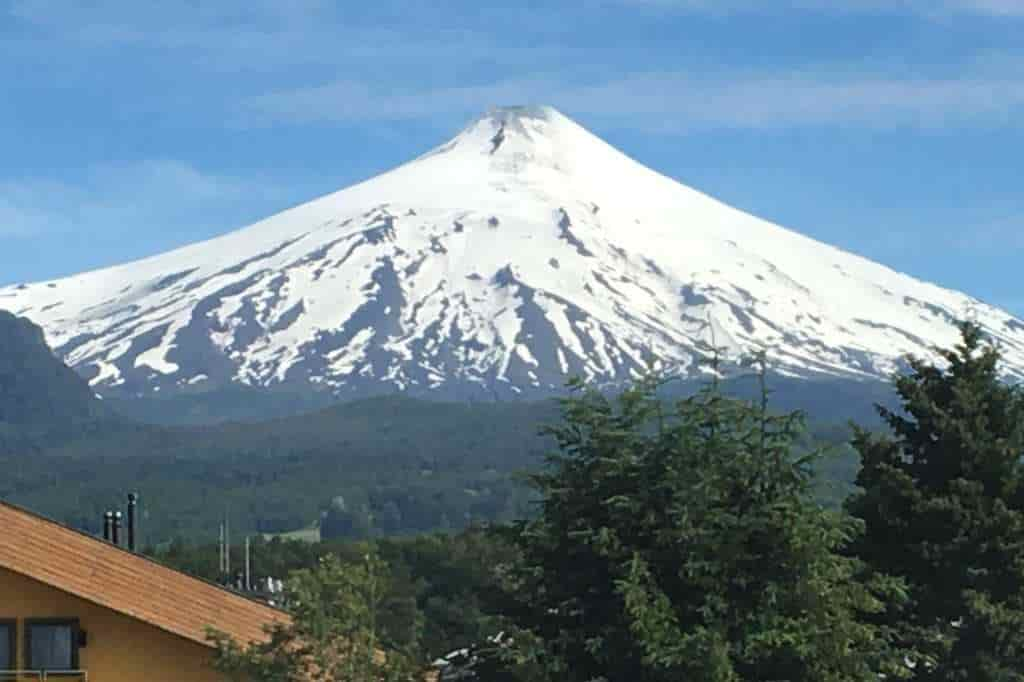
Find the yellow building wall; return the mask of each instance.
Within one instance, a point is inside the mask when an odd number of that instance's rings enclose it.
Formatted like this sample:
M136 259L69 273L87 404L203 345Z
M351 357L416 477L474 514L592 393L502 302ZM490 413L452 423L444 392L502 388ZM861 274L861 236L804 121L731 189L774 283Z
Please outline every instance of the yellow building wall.
M79 667L88 671L89 682L180 682L185 680L200 682L223 681L223 677L209 668L212 650L198 643L175 635L148 624L91 603L19 574L0 568L0 619L18 619L18 660L24 668L24 620L35 618L78 618L81 628L87 632L87 646L79 648Z

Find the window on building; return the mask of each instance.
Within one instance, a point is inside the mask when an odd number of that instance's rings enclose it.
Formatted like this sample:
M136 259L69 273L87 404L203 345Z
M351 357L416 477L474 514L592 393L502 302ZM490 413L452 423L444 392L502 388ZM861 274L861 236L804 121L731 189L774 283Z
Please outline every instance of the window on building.
M17 668L15 655L16 647L16 621L4 619L0 619L0 670L13 670Z
M26 668L32 670L74 670L78 668L78 621L70 619L57 620L48 619L46 620L27 620L25 626Z

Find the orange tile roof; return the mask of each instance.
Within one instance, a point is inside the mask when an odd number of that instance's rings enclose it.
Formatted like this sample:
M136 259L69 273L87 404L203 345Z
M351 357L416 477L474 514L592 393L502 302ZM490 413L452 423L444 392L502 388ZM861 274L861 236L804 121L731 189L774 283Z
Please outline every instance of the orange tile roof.
M207 645L206 628L210 626L228 634L242 644L265 640L264 625L289 620L284 612L167 567L149 559L9 504L0 501L0 567L26 576L101 606L153 625L176 635Z

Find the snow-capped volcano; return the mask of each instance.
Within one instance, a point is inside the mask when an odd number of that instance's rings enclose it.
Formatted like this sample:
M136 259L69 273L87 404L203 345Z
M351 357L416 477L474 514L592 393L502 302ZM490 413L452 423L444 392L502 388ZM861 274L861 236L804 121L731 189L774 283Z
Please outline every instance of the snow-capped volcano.
M50 345L100 392L133 393L231 385L318 387L344 395L400 390L458 395L469 392L534 394L561 387L569 373L612 384L643 368L651 356L691 373L713 342L735 355L764 348L777 370L793 375L885 376L906 352L931 357L931 347L956 341L955 320L969 314L1003 345L1009 374L1024 377L1024 322L965 295L941 288L740 212L638 164L551 108L511 107L491 110L445 144L395 170L218 238L132 263L54 281L0 289L0 307L28 316L44 328Z

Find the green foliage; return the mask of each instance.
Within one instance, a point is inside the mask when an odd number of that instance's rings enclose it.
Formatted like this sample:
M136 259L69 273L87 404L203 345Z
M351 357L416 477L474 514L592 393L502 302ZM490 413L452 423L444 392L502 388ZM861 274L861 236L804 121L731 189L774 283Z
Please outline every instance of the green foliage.
M226 512L230 515L231 527L241 533L279 533L312 526L339 496L345 499L349 530L333 536L350 538L418 533L444 528L459 529L477 521L508 521L528 513L532 493L512 476L518 470L536 468L546 446L536 427L556 411L556 405L539 403L462 405L397 398L382 398L332 407L321 412L263 423L177 428L109 422L79 429L76 441L0 454L0 497L97 533L104 508L121 503L127 490L141 493L145 541L156 544L179 536L212 541Z
M517 472L537 470L552 440L537 431L558 415L555 403L524 403L461 405L381 397L370 401L340 405L321 412L266 423L177 428L109 422L85 424L75 427L76 440L48 445L25 439L20 430L10 436L22 439L23 447L0 452L0 497L98 534L103 510L121 503L128 489L141 493L143 541L155 544L181 536L200 541L212 541L226 512L234 529L245 533L281 533L312 526L325 510L329 514L323 529L325 538L363 538L460 529L476 522L506 522L532 514L534 493L517 479ZM853 456L834 457L820 461L822 477L815 493L835 507L851 489ZM842 442L847 432L827 425L817 425L799 446L810 451L817 441ZM336 511L332 502L344 499L344 511Z
M981 328L965 322L960 343L953 349L939 351L945 362L942 368L911 358L909 375L895 377L895 384L903 405L902 412L879 409L892 434L881 438L859 430L854 441L863 463L856 483L864 490L849 502L849 510L866 523L866 535L854 548L876 570L904 578L912 600L902 608L891 608L886 620L898 628L906 646L918 652L914 679L974 682L1024 680L1024 471L1024 395L1019 388L1005 385L998 379L999 350L985 343Z
M357 563L342 563L334 554L323 557L314 569L301 569L291 574L287 582L286 597L292 617L291 623L275 625L268 630L269 638L266 643L238 643L223 633L209 632L209 639L218 647L213 666L233 680L287 682L294 680L315 680L357 682L395 682L414 679L417 671L410 645L390 640L380 622L381 614L387 610L392 594L388 565L371 549Z
M516 556L516 550L487 528L471 528L455 535L433 534L404 539L385 539L378 543L381 553L414 587L417 607L425 619L421 642L424 658L432 660L456 650L473 647L507 628L510 624L502 614L493 612L501 610L499 568L512 562Z
M334 541L318 543L256 539L252 546L253 566L259 576L286 576L300 570L316 570L322 557L332 557L346 566L359 566L373 546L389 567L387 594L377 615L384 638L402 650L416 653L416 660L430 661L456 650L474 646L508 627L507 619L487 612L500 609L498 567L511 562L515 556L513 548L485 528L470 528L456 535L433 534L378 540L372 546L363 541ZM178 540L161 549L149 548L145 551L162 563L212 581L218 580L218 551L215 545L192 545ZM236 553L233 565L240 565L241 555Z
M811 497L815 453L796 455L803 422L799 414L772 416L766 406L724 398L714 385L668 409L657 397L658 383L648 378L614 400L585 389L563 402L563 422L550 430L560 445L547 471L531 478L541 497L539 518L518 523L507 534L523 553L508 573L509 616L518 623L518 663L531 663L549 680L711 681L754 680L825 681L877 680L880 672L893 676L900 671L885 628L867 622L866 616L883 610L882 599L898 599L900 585L883 577L861 582L862 563L840 553L858 532L858 525L842 514L823 510Z

